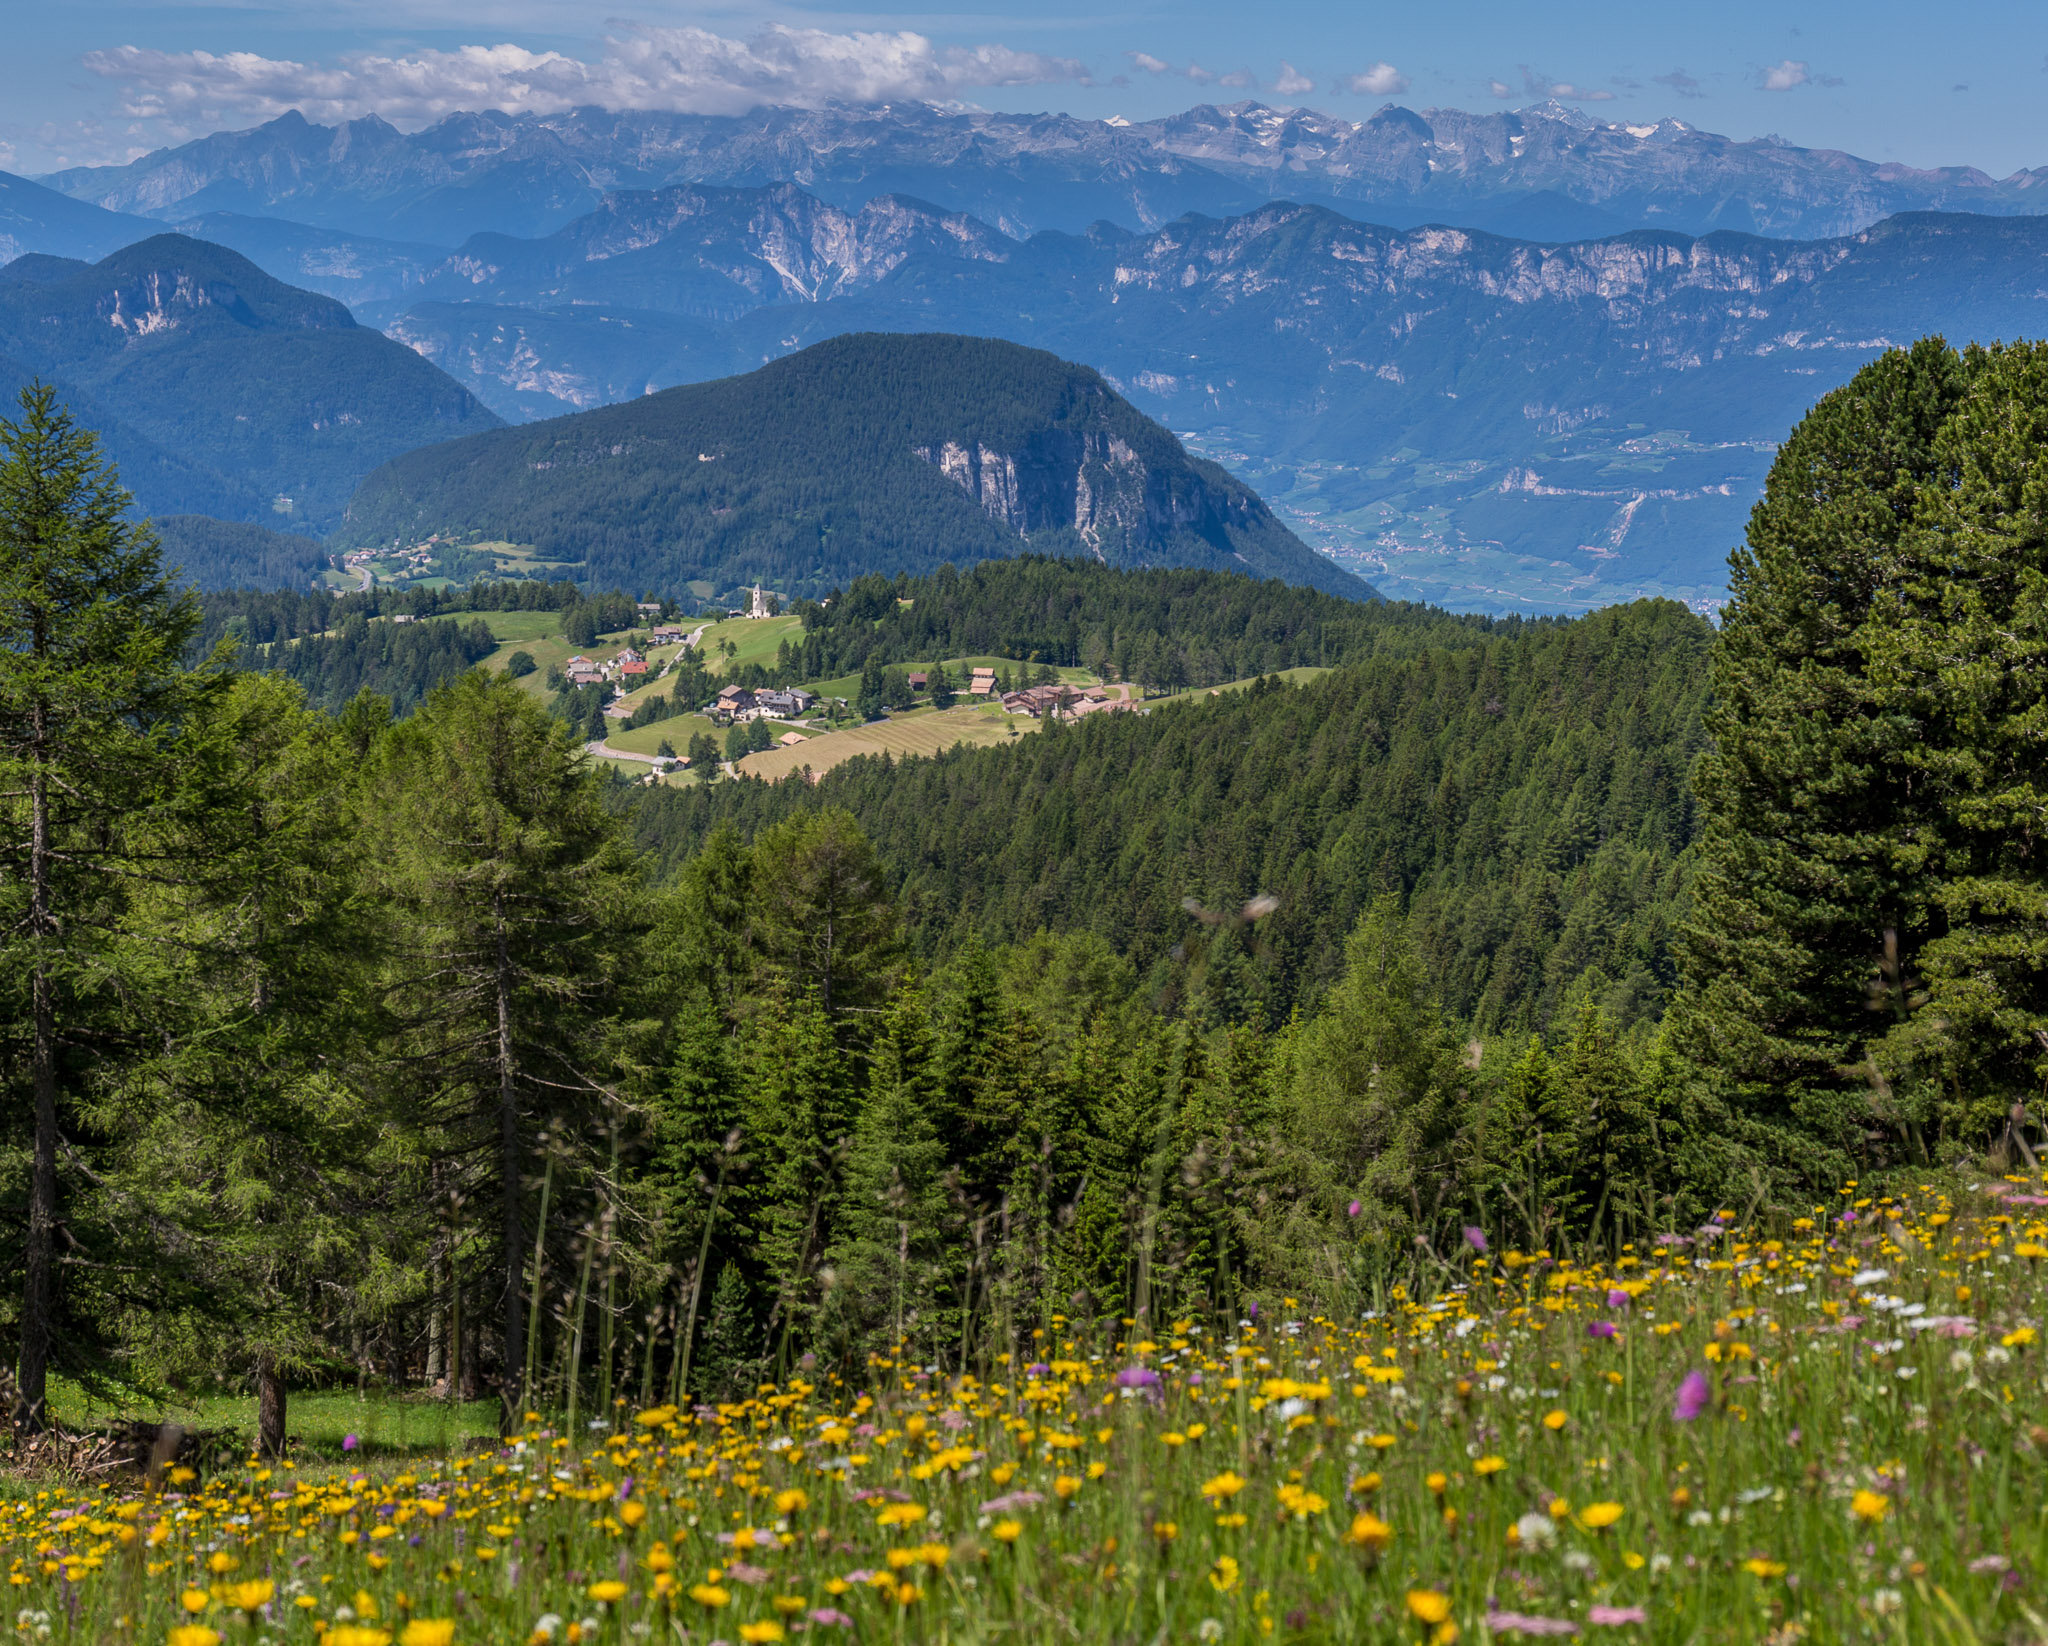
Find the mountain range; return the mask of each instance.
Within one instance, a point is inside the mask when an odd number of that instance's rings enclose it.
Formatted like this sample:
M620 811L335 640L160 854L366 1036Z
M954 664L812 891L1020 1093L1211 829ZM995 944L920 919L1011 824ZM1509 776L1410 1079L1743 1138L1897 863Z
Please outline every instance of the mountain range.
M43 180L63 193L123 212L180 223L211 212L276 217L351 234L453 247L477 232L541 237L594 210L609 192L693 183L748 188L787 182L849 210L881 194L907 193L1021 236L1046 228L1078 231L1101 219L1149 230L1186 214L1239 215L1275 199L1324 204L1398 228L1442 221L1528 239L1577 239L1646 226L1699 234L1725 229L1813 239L1850 233L1905 210L2024 214L2048 208L2048 169L2024 170L1998 181L1970 167L1918 169L1765 138L1739 142L1678 121L1607 123L1555 102L1508 113L1384 107L1364 121L1246 102L1137 123L941 108L919 103L763 109L731 116L584 109L558 115L456 114L409 134L372 115L328 128L292 112L250 130L214 134L116 166L68 169Z
M150 513L217 516L327 531L361 477L394 454L500 421L468 392L416 352L355 321L344 304L282 284L230 250L174 235L157 235L91 263L37 253L0 267L0 394L34 378L53 383L80 418L100 430L128 485Z
M432 296L384 323L510 420L629 398L670 384L743 370L830 335L861 330L939 330L1013 338L1095 365L1143 409L1252 480L1303 536L1388 593L1483 609L1574 610L1649 593L1710 605L1777 441L1808 405L1882 348L1936 330L1960 339L2010 338L2048 330L2048 220L1912 213L1826 242L1646 232L1552 247L1445 228L1388 230L1310 206L1274 205L1232 220L1190 218L1143 236L1108 227L1013 242L971 219L897 196L848 212L781 184L765 190L677 189L613 195L603 210L537 242L479 237L429 271L420 289Z
M1362 123L1245 103L1134 125L905 105L698 115L455 116L410 135L372 118L326 129L295 115L110 167L0 183L0 246L116 241L159 220L236 251L280 282L335 298L509 422L557 416L740 373L836 334L939 331L1014 339L1099 368L1117 392L1255 485L1300 536L1389 594L1481 610L1568 611L1654 593L1710 609L1777 440L1804 409L1881 348L1933 331L1981 341L2044 331L2045 172L1920 171L1767 140L1735 142L1675 121L1611 124L1555 104L1495 115L1388 107ZM223 463L168 402L146 415L73 373L144 495L161 507L324 530L372 460L367 449L316 485L277 460ZM373 455L460 432L437 411Z
M1191 456L1090 369L1014 344L974 337L879 335L840 336L737 378L680 388L552 421L485 433L402 455L369 476L351 502L339 542L359 547L440 537L518 543L601 587L677 589L696 581L721 589L761 579L784 593L818 596L866 574L914 574L1027 552L1082 556L1110 566L1178 566L1241 571L1363 599L1373 591L1295 538L1250 489L1216 465Z

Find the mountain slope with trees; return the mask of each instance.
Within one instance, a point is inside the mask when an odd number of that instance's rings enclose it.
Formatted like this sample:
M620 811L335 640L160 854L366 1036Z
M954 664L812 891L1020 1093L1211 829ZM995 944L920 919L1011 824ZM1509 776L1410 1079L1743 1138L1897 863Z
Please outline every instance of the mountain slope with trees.
M1241 569L1360 598L1372 591L1298 541L1250 490L1140 414L1093 371L1014 344L967 337L879 335L842 337L744 376L407 454L368 477L351 502L341 541L360 544L441 533L532 544L545 559L581 562L583 580L600 586L677 587L698 578L722 588L761 580L784 592L818 594L866 573L893 574L1035 550L1095 558L1110 566L1175 565Z
M22 257L0 269L0 351L13 375L0 389L35 376L77 392L90 412L111 411L120 437L112 447L147 510L330 529L360 478L391 456L435 440L497 425L498 419L441 371L402 345L357 324L341 304L278 282L235 253L181 236L158 235L91 264L43 256ZM159 486L166 469L183 483Z

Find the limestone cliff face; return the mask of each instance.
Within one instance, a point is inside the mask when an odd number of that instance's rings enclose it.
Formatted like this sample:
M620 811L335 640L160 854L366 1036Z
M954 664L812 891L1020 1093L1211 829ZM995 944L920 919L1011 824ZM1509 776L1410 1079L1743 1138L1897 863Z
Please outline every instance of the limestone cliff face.
M915 453L971 495L987 515L1026 537L1046 531L1071 530L1102 560L1113 543L1128 556L1163 551L1176 533L1226 541L1232 533L1264 525L1269 517L1256 497L1244 489L1215 485L1184 462L1170 467L1151 463L1114 430L1059 428L1035 434L1013 451L999 451L982 442L947 441L915 448Z

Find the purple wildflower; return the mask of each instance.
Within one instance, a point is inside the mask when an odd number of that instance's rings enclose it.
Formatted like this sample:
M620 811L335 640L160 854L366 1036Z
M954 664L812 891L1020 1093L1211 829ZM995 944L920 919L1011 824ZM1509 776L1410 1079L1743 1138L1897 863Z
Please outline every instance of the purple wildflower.
M1162 1383L1159 1374L1151 1369L1141 1365L1133 1365L1123 1369L1116 1374L1114 1381L1118 1387L1126 1389L1156 1389Z
M357 1435L351 1433L344 1436L342 1446L345 1452L353 1451L359 1447L359 1439Z
M1706 1410L1711 1398L1711 1383L1703 1372L1695 1370L1686 1375L1679 1388L1672 1415L1675 1422L1690 1422L1696 1420Z
M1476 1226L1463 1226L1463 1240L1476 1252L1483 1254L1489 1250L1487 1239L1482 1229Z
M807 1615L812 1624L817 1626L852 1627L853 1619L847 1614L832 1607L814 1608Z
M1631 1306L1632 1300L1629 1293L1622 1288L1616 1287L1609 1289L1606 1300L1607 1306L1612 1309L1625 1310Z
M1360 1215L1362 1210L1362 1204L1358 1199L1354 1199L1349 1202L1347 1210L1347 1216L1354 1219Z
M1647 1623L1647 1612L1643 1607L1637 1606L1622 1607L1595 1605L1589 1608L1587 1616L1589 1624L1607 1626L1619 1626Z
M1599 1339L1613 1339L1617 1334L1617 1326L1611 1321L1596 1321L1588 1324L1586 1330L1589 1337Z

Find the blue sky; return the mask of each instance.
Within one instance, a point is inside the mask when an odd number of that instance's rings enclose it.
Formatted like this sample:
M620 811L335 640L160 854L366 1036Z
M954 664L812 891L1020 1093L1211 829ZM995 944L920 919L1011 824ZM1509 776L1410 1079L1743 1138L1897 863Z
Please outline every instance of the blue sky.
M1553 92L1604 118L1639 120L1669 114L1739 138L1766 134L1912 165L1971 164L1998 176L2048 161L2048 4L1966 0L1937 11L1887 0L1737 0L1685 8L1609 0L1558 7L1490 0L1417 6L1217 0L1048 2L1044 10L960 0L943 8L878 9L841 3L687 5L661 0L241 0L201 6L158 0L10 0L0 88L0 166L28 173L117 159L209 130L250 126L290 105L327 120L374 112L412 128L454 107L545 108L587 102L728 110L759 101L926 96L1000 108L1148 118L1200 102L1252 97L1361 117L1390 99L1412 106L1515 107Z

